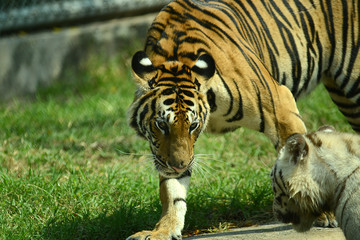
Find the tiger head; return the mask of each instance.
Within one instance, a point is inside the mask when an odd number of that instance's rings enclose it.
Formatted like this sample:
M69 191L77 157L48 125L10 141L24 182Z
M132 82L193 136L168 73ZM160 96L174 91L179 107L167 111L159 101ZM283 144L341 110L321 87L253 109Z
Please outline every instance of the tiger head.
M145 52L141 51L133 56L132 63L132 67L134 78L138 86L134 100L129 110L129 118L130 126L134 128L140 136L144 137L149 141L151 150L153 154L155 165L161 176L168 178L178 177L187 172L191 172L191 168L194 161L194 145L199 135L205 128L209 117L210 109L207 99L206 92L208 91L206 82L215 74L215 63L212 57L207 54L200 55L193 65L185 64L178 60L170 61L166 61L155 66Z
M326 202L328 192L324 187L320 187L317 177L321 177L320 173L322 170L317 163L321 157L317 151L319 143L317 139L317 131L306 135L300 134L294 134L288 138L284 147L280 150L278 158L271 172L272 186L274 194L273 210L276 217L283 222L293 224L294 229L300 232L309 230L316 219L320 216L322 212L329 210ZM317 130L323 132L334 132L333 126L322 126Z

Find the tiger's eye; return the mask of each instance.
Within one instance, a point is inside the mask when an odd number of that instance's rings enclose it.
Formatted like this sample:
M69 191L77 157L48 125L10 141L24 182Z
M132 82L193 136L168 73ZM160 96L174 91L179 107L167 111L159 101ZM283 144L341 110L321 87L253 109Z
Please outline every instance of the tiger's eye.
M168 134L169 132L168 126L166 122L161 120L159 120L155 122L158 129L164 134Z
M190 132L191 133L198 128L199 124L199 122L193 122L190 126L189 130Z
M165 122L163 121L159 122L156 123L158 123L158 127L162 130L165 130L167 126Z

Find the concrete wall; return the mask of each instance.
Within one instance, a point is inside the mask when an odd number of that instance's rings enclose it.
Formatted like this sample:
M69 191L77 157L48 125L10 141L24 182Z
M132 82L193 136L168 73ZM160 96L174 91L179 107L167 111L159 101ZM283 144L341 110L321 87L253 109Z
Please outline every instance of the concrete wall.
M148 28L156 14L149 14L142 16L109 21L104 23L98 23L80 27L39 33L21 36L11 36L0 38L0 101L8 100L15 96L27 95L35 93L39 87L48 86L70 69L73 71L80 67L83 62L90 56L100 52L104 57L117 55L120 48L127 47L130 39L138 39L144 43L144 37Z

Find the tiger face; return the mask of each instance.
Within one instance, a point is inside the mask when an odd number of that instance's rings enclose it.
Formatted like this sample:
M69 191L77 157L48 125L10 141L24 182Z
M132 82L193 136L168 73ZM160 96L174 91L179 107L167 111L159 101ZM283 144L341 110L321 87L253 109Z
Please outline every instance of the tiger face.
M135 99L130 108L130 125L137 130L138 134L148 140L149 142L156 168L163 177L170 178L178 177L190 171L194 161L194 145L199 135L205 128L208 120L210 109L206 95L206 82L215 74L215 65L214 61L210 55L204 54L199 57L193 66L186 65L179 61L167 61L155 67L147 56L145 52L140 51L134 55L132 62L133 75L138 85L138 89L136 94Z
M273 181L272 186L274 194L273 208L274 216L279 220L284 223L292 223L293 227L296 231L301 232L308 231L311 227L313 223L320 214L321 213L309 211L306 209L302 209L299 204L296 200L297 197L301 197L300 193L295 197L292 196L289 191L289 182L284 180L282 170L278 170L275 166L271 174L272 180Z
M317 177L322 176L322 168L318 167L317 159L321 158L316 151L314 145L318 144L316 134L311 134L305 135L299 134L295 134L288 138L284 147L280 150L278 158L271 172L272 186L274 194L273 211L276 218L285 223L292 223L295 230L301 232L309 230L316 219L324 212L329 211L327 204L328 194L329 190L325 187L320 187ZM329 126L324 126L319 128L318 132L330 132L334 131L333 127Z

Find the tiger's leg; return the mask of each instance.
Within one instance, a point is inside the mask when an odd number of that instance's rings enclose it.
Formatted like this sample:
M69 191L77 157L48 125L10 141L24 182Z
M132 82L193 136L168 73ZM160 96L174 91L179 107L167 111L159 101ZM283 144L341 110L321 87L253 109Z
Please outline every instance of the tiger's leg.
M324 212L320 215L321 216L317 218L315 222L315 226L324 227L328 227L333 228L338 227L338 224L335 218L335 216L333 212Z
M127 240L175 240L182 239L181 232L184 226L185 214L187 209L186 204L186 196L188 187L190 180L190 174L186 174L181 177L174 179L167 179L160 176L160 197L162 205L162 214L161 218L152 231L142 231L135 234L127 238Z

